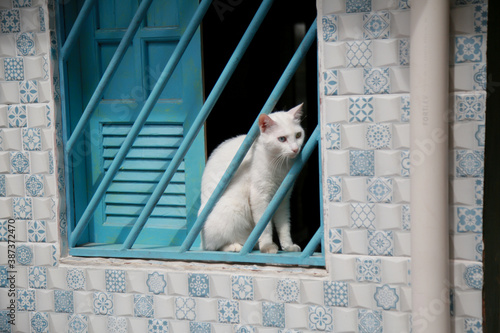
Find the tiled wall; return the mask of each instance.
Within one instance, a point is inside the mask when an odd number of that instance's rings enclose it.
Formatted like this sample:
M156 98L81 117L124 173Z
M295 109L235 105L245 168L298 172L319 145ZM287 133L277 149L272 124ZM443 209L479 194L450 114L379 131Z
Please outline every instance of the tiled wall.
M0 1L0 332L296 332L319 331L348 332L411 332L411 294L409 129L410 111L409 80L410 14L408 1L378 0L319 0L318 5L321 110L325 184L326 270L271 267L252 267L110 260L71 260L60 254L66 243L66 229L58 99L57 58L53 7L44 0ZM486 7L478 0L456 0L452 6L451 19L453 37L450 46L451 79L450 110L451 145L450 154L452 180L450 214L452 292L455 332L481 332L482 244L482 202L485 88ZM9 258L8 251L9 219L15 219L16 250L15 254L16 326L9 326Z

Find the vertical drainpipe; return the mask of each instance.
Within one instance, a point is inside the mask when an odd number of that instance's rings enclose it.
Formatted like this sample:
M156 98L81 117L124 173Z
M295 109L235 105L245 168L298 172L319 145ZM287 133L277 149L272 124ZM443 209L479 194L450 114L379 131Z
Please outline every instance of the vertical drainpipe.
M411 66L410 70L411 84L411 118L410 122L411 136L410 150L411 162L411 262L413 325L413 332L438 333L450 332L449 283L449 241L448 206L448 124L449 66L449 0L418 0L411 3Z

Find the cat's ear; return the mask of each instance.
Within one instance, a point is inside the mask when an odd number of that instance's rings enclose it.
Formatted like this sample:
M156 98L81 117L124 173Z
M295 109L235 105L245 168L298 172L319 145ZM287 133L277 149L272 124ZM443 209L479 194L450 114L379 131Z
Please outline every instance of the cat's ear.
M260 130L263 133L276 124L268 115L264 114L263 114L259 116L259 120L258 122Z
M302 104L296 106L288 111L293 117L295 122L300 123L301 119L303 115L303 103L300 103Z

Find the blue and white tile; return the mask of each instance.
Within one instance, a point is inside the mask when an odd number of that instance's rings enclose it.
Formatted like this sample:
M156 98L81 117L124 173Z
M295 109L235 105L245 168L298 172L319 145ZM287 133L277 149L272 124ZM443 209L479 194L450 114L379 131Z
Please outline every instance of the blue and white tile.
M187 320L192 321L196 320L196 299L191 297L175 297L175 316L177 320Z
M28 221L28 229L27 227L28 235L28 241L31 242L46 242L47 240L47 226L46 221L40 220L32 220Z
M349 298L348 283L341 281L323 281L324 293L324 303L326 306L343 307L349 307Z
M41 197L45 196L45 176L43 175L26 175L25 178L25 190L27 195L31 197Z
M474 64L473 67L473 87L472 89L477 91L480 90L486 90L487 79L486 68L486 64Z
M20 16L20 12L19 9L13 9L11 10L4 10L0 11L0 28L2 33L15 33L20 32L21 28Z
M477 33L487 33L488 15L488 5L485 3L481 4L478 4L474 5L474 32Z
M30 314L30 320L31 332L44 333L49 333L49 315L48 313L38 312L34 312Z
M4 76L6 81L20 81L24 80L24 59L21 57L12 57L8 58L4 58Z
M389 68L372 68L363 70L364 84L364 93L368 95L375 94L386 94L390 93L390 79Z
M14 219L19 220L29 220L33 219L33 207L32 198L25 197L14 197L12 199L13 211Z
M339 95L338 94L338 88L339 84L338 77L338 71L336 70L327 70L323 72L323 77L324 95L329 96Z
M475 202L476 205L481 206L483 205L484 187L484 180L482 179L476 179L474 182Z
M408 95L404 95L400 97L401 104L400 102L401 110L401 122L409 122L410 118L410 96Z
M338 37L338 16L336 15L326 15L322 17L322 22L323 40L326 42L333 42L337 41Z
M126 279L125 274L126 274L124 270L116 270L107 269L105 272L106 291L109 292L125 293L126 291Z
M372 41L368 40L363 41L350 41L346 42L346 68L361 68L372 67L372 59L373 55L372 48Z
M279 301L287 303L295 302L299 302L300 288L299 284L296 280L288 279L282 279L278 280L276 289L276 293Z
M343 229L341 228L331 228L333 229L329 229L328 238L328 249L330 253L335 253L339 254L343 252L342 247L343 249L343 239L342 235Z
M141 295L138 294L134 295L134 316L137 317L153 318L154 316L154 300L153 296L149 295Z
M147 333L168 333L169 331L169 324L167 320L157 319L149 319L148 322L148 329Z
M372 0L347 0L346 3L346 12L349 13L372 12Z
M483 55L484 49L484 39L482 35L475 35L473 36L459 36L455 37L455 63L476 63L481 62L485 60Z
M367 178L366 182L367 188L367 201L375 203L388 203L392 202L393 196L393 183L392 178L385 178L379 177L381 178Z
M69 268L66 273L66 278L67 286L72 290L84 290L85 288L86 283L86 279L84 270L77 268Z
M26 174L30 172L29 152L10 152L10 166L11 166L10 170L12 174Z
M255 327L250 325L237 325L234 327L235 333L256 333Z
M477 93L475 94L457 94L455 97L455 116L457 121L468 120L484 120L484 118L486 107L486 93Z
M349 122L373 122L374 112L374 108L373 97L349 97Z
M240 323L240 312L239 301L230 300L222 299L217 300L217 317L219 323L238 324Z
M455 150L455 177L469 177L482 178L484 175L484 150Z
M46 289L47 287L47 269L46 267L38 266L32 266L28 267L28 284L29 288L34 289Z
M478 233L482 233L483 229L482 208L458 207L456 208L457 218L457 232L462 233L469 232Z
M463 274L463 278L465 285L469 288L473 289L482 290L483 286L483 266L479 264L474 264L472 265L465 265Z
M262 302L262 323L264 327L270 327L285 328L285 304L283 303L266 302Z
M7 114L8 119L9 127L14 128L26 127L27 123L27 117L26 106L24 105L8 105L8 109Z
M334 327L333 316L333 309L328 307L318 306L308 306L308 326L310 330L319 331L325 331L332 332Z
M127 319L124 317L120 317L108 316L107 319L107 332L110 333L127 333L128 331L128 326Z
M41 151L42 149L42 137L41 133L42 133L40 128L23 128L22 131L22 136L23 150L28 151Z
M18 288L17 291L17 310L20 311L36 311L36 299L35 290L33 289L24 289Z
M478 261L482 261L483 259L483 252L484 246L482 234L476 234L474 237L474 244L475 242L474 251L474 256L475 256L474 260Z
M13 0L12 3L14 8L27 7L31 7L32 5L32 0Z
M19 82L19 91L20 99L21 103L27 103L25 104L34 103L38 103L39 101L39 91L38 82L34 80L26 80L28 81L23 81Z
M327 177L327 184L328 200L331 202L341 202L342 200L342 177L333 176L331 177Z
M485 140L486 130L485 125L481 124L477 124L476 127L474 135L475 141L476 146L479 147L484 148L485 146Z
M188 277L189 293L189 297L209 297L210 287L210 283L208 274L201 274L189 273Z
M387 256L392 256L394 252L394 231L368 230L368 254L378 256L376 255Z
M61 313L74 313L74 294L72 290L54 290L54 295L55 311Z
M353 176L374 176L375 163L374 152L373 150L350 150L349 153L350 175Z
M397 310L400 297L399 296L399 287L392 287L387 284L383 284L385 285L375 287L374 299L376 303L376 306L385 310Z
M234 275L231 277L232 293L232 298L236 300L254 300L254 289L253 278L252 276L238 275Z
M399 65L402 66L409 66L410 62L410 43L409 39L403 39L399 40Z
M358 331L361 333L383 333L383 320L382 311L374 310L358 309Z
M384 149L391 148L393 135L392 132L392 126L389 124L384 124L378 123L376 124L368 124L366 132L366 143L369 148L376 149Z
M5 197L7 192L6 185L6 179L5 175L0 175L0 197Z
M189 332L192 333L211 333L212 331L212 324L207 322L189 322Z
M113 315L114 311L114 298L112 293L100 292L94 292L93 297L93 311L95 315L103 315L108 316Z
M325 137L326 145L326 149L332 150L335 149L340 149L341 147L341 127L339 123L328 123L327 125L326 123Z
M375 228L374 224L376 216L375 213L375 205L367 203L350 203L350 213L351 225L350 223L351 228L360 228L373 229Z
M356 260L356 280L359 282L373 282L377 283L381 282L381 275L382 277L381 268L381 260L368 257L357 257Z
M386 11L380 11L371 13L363 14L363 39L386 39L390 37L390 23L391 19L390 16L390 12Z
M154 273L149 273L146 282L149 292L150 292L156 295L167 293L166 292L167 283L164 274L157 272L152 272Z
M88 333L89 327L89 320L87 315L83 314L70 314L69 316L68 314L67 331L69 333Z
M401 216L402 222L402 226L403 230L411 230L411 220L410 205L402 205L402 218Z
M16 42L17 54L20 56L34 56L36 53L36 51L35 36L33 32L24 32L17 35Z
M464 321L464 329L465 333L482 333L483 331L482 321L481 319L471 318L465 318Z

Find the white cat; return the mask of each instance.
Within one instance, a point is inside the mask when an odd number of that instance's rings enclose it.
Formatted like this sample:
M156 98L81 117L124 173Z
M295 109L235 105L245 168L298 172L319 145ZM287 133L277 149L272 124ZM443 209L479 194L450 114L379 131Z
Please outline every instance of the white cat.
M202 242L204 250L217 250L239 252L256 224L260 219L282 181L290 169L293 160L299 153L304 140L304 131L300 124L302 113L302 104L287 111L279 111L268 115L262 114L258 120L260 134L253 144L225 191L206 220L202 232ZM202 179L200 213L244 140L245 135L241 135L223 142L213 152L207 162ZM277 253L279 247L272 241L272 225L275 225L281 246L284 251L301 251L300 247L292 242L290 231L289 192L277 210L273 218L259 239L258 245L261 252L266 253Z

